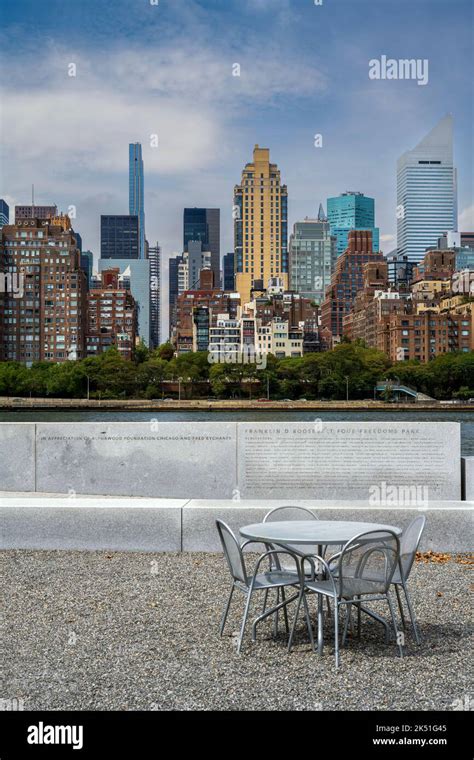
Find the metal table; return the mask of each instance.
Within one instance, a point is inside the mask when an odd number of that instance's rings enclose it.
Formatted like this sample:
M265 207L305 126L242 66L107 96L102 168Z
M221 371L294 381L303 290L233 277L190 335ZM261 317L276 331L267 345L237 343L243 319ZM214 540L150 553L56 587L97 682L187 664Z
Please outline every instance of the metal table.
M251 524L239 529L242 537L270 544L276 544L290 548L294 546L304 553L304 547L317 545L317 552L321 557L324 546L345 544L358 534L373 531L392 530L397 536L403 532L400 528L389 525L375 523L348 521L329 521L317 520L301 521L279 521ZM323 647L323 601L321 595L318 595L318 653L322 655ZM375 613L364 609L372 617L386 625L385 621Z

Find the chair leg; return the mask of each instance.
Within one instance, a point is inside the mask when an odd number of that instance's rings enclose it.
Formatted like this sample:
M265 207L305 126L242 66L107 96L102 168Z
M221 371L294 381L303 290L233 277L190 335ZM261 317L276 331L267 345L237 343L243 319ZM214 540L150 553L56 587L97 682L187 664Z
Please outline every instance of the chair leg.
M274 627L273 634L276 639L278 632L279 613L278 609L275 613L274 620ZM278 605L280 601L280 590L281 589L277 588L277 595L276 604Z
M310 616L309 609L305 593L303 592L303 602L305 610L305 616L307 624L311 646L314 652L314 639L312 629Z
M417 645L421 644L421 638L419 634L417 622L414 613L411 602L406 585L404 583L403 587L407 604L412 625Z
M339 605L337 599L334 599L334 613L335 647L335 656L336 670L339 666L339 638L338 621L338 617Z
M284 621L285 623L286 634L289 635L289 625L287 609L286 604L283 608ZM282 602L286 602L285 592L283 586L281 589Z
M403 629L406 630L406 623L403 608L400 592L398 584L394 584L396 592L397 600L400 613L401 621Z
M262 611L262 615L265 612L267 604L268 594L268 589L265 589L264 596Z
M361 637L361 598L359 595L358 600L359 598L359 603L357 606L357 634L359 640Z
M247 602L246 602L244 614L242 622L240 635L237 649L237 653L240 654L242 643L244 633L248 615L252 594L252 590L248 594Z
M349 626L349 622L351 621L352 608L352 604L347 604L346 607L346 614L342 638L342 646L345 646L346 642L347 634Z
M221 622L220 629L220 636L222 636L230 607L233 595L234 589L234 585L232 585L230 593L224 612Z
M299 596L291 630L288 643L288 652L291 652L292 645L296 626L300 608L301 604L304 594L304 589L302 588L300 592L300 596Z
M399 649L400 657L403 657L403 649L401 641L399 641L397 624L396 622L396 618L393 606L392 601L388 593L387 593L386 597L390 611L391 616L395 634L395 639Z

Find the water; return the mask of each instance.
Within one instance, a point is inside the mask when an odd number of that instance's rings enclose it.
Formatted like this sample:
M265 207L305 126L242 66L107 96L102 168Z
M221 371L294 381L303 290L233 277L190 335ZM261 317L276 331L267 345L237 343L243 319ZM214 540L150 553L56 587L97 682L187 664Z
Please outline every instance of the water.
M311 421L317 418L327 421L400 421L404 422L429 421L453 421L461 423L461 448L463 456L474 456L474 412L466 411L461 412L451 411L434 412L426 411L373 411L369 412L353 411L277 411L273 410L205 411L171 411L167 412L119 411L99 411L95 410L77 411L25 411L0 412L0 422L95 422L99 421L116 422L137 422L155 419L162 421L230 421L265 422L285 420L290 421Z

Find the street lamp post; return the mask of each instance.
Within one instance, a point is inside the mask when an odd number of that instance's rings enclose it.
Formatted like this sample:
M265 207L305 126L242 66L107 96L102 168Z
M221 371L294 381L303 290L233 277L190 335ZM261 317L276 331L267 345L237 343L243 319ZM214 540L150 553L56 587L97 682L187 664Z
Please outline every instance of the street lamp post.
M90 398L90 379L89 375L86 375L87 381L87 399L89 402Z
M349 401L349 376L346 375L345 377L346 383L346 401Z
M178 377L178 397L179 403L181 400L181 383L183 379L182 377Z

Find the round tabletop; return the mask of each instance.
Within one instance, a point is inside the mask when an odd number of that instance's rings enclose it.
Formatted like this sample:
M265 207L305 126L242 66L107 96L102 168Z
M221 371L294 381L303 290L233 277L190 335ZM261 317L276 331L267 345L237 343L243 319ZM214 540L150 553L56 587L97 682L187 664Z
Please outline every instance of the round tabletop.
M245 526L240 529L240 534L247 539L253 539L264 542L282 544L321 545L344 544L358 534L373 531L391 530L397 535L401 534L402 530L394 526L367 522L331 521L316 520L302 521L281 521L258 523Z

